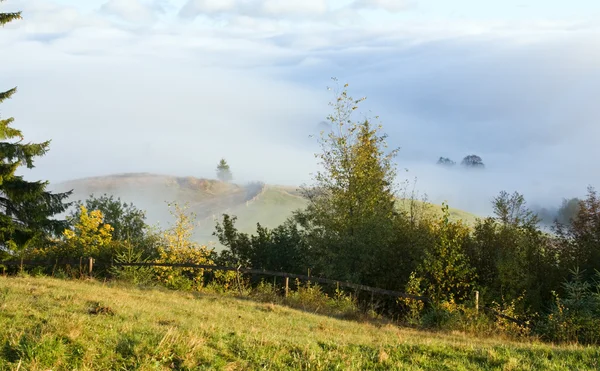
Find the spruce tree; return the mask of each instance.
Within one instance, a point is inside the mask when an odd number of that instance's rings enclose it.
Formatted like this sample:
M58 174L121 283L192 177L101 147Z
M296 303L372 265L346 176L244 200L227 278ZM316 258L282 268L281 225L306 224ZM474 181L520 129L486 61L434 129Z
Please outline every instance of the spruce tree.
M218 179L222 181L227 182L231 181L233 177L230 168L229 164L227 163L225 159L221 159L217 167L217 175Z
M63 201L69 197L70 193L54 194L45 190L49 182L38 181L32 182L24 180L23 176L16 175L16 171L23 165L30 169L34 167L33 161L35 157L43 156L48 150L50 142L36 143L23 143L24 138L20 130L10 127L14 120L11 116L5 120L0 117L0 252L12 254L29 246L34 241L41 241L53 235L57 235L63 231L67 225L65 221L51 219L55 215L63 212L70 206ZM0 24L3 25L13 20L20 19L20 12L15 13L0 13ZM0 93L0 104L16 93L16 87Z

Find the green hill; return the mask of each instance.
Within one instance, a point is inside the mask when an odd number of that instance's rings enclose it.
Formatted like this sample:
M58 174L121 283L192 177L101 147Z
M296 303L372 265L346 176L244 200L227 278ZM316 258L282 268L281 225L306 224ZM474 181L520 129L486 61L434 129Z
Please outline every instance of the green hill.
M237 226L240 231L250 233L255 231L257 222L264 226L272 228L278 226L296 210L304 207L306 203L296 188L287 186L267 185L256 183L241 185L224 183L216 180L200 179L192 177L179 177L142 173L104 176L74 180L55 185L55 190L62 191L74 189L72 200L84 200L91 194L98 196L105 193L120 197L124 201L133 203L139 208L147 211L148 223L153 224L159 223L164 228L172 221L166 203L174 201L188 204L198 217L198 228L194 237L201 243L215 243L215 239L212 235L216 219L225 213L238 217ZM451 217L472 225L476 216L465 211L450 208ZM413 205L419 210L435 214L441 213L441 206L414 201ZM405 210L410 210L410 202L406 200L398 200L398 207Z
M319 315L272 304L211 294L133 288L112 283L41 278L0 277L0 370L7 370L195 370L298 370L401 370L597 370L600 353L599 347L557 346L532 342L516 342L498 338L474 338L458 332L449 334L418 331L382 322L362 322Z

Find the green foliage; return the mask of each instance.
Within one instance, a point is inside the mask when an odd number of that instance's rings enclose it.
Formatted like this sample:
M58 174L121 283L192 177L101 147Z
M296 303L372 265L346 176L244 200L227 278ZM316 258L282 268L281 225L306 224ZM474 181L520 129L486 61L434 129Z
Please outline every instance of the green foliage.
M79 201L78 206L84 205L89 210L98 210L102 212L104 222L110 225L113 229L112 236L114 241L131 241L138 243L144 239L147 229L145 212L137 208L131 203L122 202L120 198L114 198L114 196L105 194L99 197L92 195L83 202ZM80 206L71 213L71 218L77 220L80 214Z
M593 284L584 280L582 272L577 269L571 271L572 276L570 280L563 283L565 293L563 300L556 293L552 309L546 320L541 327L540 332L550 340L564 342L577 342L587 344L600 344L600 272L596 271L596 275L597 281Z
M362 282L369 282L369 273L373 271L379 260L379 252L384 251L393 239L393 224L396 213L395 208L394 178L396 173L392 161L398 150L385 151L385 143L386 135L380 135L381 125L374 128L369 120L353 121L353 115L362 99L355 100L347 94L347 83L342 89L337 91L335 102L330 103L334 111L328 118L334 128L328 133L322 133L320 141L322 152L316 155L323 170L318 172L314 178L315 184L309 188L304 188L303 192L308 201L307 209L296 213L295 219L307 232L307 237L318 260L314 262L316 270L328 276Z
M136 285L148 285L154 283L154 273L152 267L136 266L112 266L110 272L112 276L118 279L130 282ZM124 242L125 247L124 251L117 252L114 257L114 263L147 263L151 261L148 257L144 257L143 251L136 250L134 246L131 242Z
M293 221L289 220L282 225L272 230L265 228L258 224L256 234L252 235L238 232L235 226L236 218L224 213L222 223L216 224L214 235L218 237L219 242L228 248L221 252L218 262L222 265L242 266L275 271L288 272L303 272L308 268L309 252L303 233Z
M551 290L559 284L560 278L557 267L557 259L550 237L540 231L537 226L537 216L527 209L524 198L518 192L511 195L502 191L494 201L495 218L488 218L478 221L465 247L469 260L476 271L478 278L477 283L487 301L495 300L510 303L523 296L524 300L519 301L521 313L542 311L551 299Z
M225 159L221 159L217 167L217 178L222 181L227 182L231 181L233 178L230 168L229 164L227 163Z
M448 205L443 204L443 217L432 227L436 240L425 254L424 258L416 270L416 274L413 278L419 280L422 293L429 297L436 303L452 302L465 300L470 293L476 277L475 271L471 266L463 249L464 243L468 237L469 229L459 222L450 222L449 217Z
M600 199L595 189L589 186L587 198L580 202L578 211L571 224L567 225L557 224L556 229L560 244L560 260L563 267L563 277L570 270L576 267L580 268L584 276L584 280L588 280L592 277L594 270L600 270Z
M517 192L515 192L510 196L506 191L501 191L499 195L493 201L493 209L497 219L505 226L511 226L527 228L528 227L533 227L538 224L540 220L535 213L534 213L526 207L526 202L523 196Z

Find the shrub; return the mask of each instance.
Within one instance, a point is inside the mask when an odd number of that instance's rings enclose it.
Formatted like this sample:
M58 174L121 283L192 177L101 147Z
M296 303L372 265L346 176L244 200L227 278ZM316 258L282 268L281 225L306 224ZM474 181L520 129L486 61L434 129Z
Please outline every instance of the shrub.
M170 229L164 232L162 244L158 250L159 257L156 262L159 263L187 263L197 265L214 265L211 259L212 253L206 246L202 246L191 240L194 227L193 222L196 216L192 213L188 214L186 211L187 207L181 207L177 204L168 204L175 209L170 212L176 219L175 225ZM157 278L160 283L170 288L177 289L187 289L199 290L203 285L204 269L197 268L177 267L155 267L154 271Z
M555 292L555 301L551 311L546 320L540 327L540 332L550 340L562 342L576 342L588 344L596 344L600 343L600 282L592 284L583 280L583 273L576 269L571 271L572 276L571 280L564 283L565 293L564 299L561 299ZM596 277L600 280L600 272L596 271Z

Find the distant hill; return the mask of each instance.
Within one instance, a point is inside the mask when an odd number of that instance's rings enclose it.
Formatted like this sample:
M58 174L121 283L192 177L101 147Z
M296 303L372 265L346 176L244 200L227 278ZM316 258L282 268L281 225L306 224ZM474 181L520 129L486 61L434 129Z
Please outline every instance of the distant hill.
M238 216L237 226L240 231L250 233L255 231L257 222L264 226L272 228L281 224L291 215L292 211L302 208L307 204L296 187L269 185L257 182L244 185L230 184L215 180L142 173L131 173L78 179L56 184L52 188L56 191L74 190L71 200L85 200L91 195L110 194L141 209L146 210L149 224L160 224L164 229L173 221L168 211L167 202L177 201L182 204L187 203L192 211L196 213L199 226L194 237L201 243L211 243L218 249L219 245L212 234L216 221L223 213ZM472 224L477 216L461 210L451 209L451 218L462 219L465 223ZM416 201L413 205L428 212L438 214L441 210L439 206ZM398 200L399 208L407 210L410 206L409 200Z

